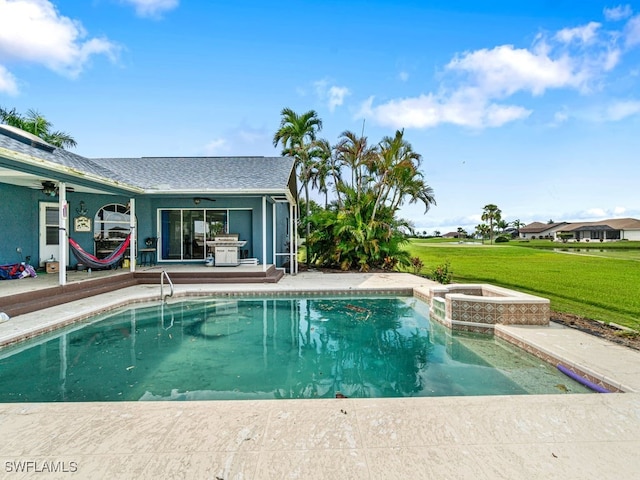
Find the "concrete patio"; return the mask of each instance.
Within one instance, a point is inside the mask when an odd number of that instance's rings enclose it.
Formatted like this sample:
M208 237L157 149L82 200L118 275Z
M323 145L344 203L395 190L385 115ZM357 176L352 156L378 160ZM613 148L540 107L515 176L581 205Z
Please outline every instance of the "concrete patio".
M506 336L601 376L629 393L607 394L461 397L384 399L281 400L257 401L0 404L0 470L6 478L206 478L217 479L326 478L383 479L396 478L509 479L638 478L640 467L640 353L579 332L553 324L549 327L501 326ZM376 291L430 287L433 282L407 274L328 274L309 272L284 278L276 284L176 285L175 295L240 292L254 293ZM97 310L160 295L158 285L140 285L21 316L0 324L0 345L84 317Z

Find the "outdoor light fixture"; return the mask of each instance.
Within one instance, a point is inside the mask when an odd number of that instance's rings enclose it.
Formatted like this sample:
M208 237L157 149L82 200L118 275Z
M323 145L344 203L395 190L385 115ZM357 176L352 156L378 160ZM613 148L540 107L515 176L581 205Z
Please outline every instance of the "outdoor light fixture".
M202 200L206 200L208 201L215 202L216 200L212 198L204 197L195 197L193 200L195 205L199 205Z
M43 183L42 181L42 190L43 194L49 197L53 197L57 196L58 192L56 185L52 182L48 181L44 181Z

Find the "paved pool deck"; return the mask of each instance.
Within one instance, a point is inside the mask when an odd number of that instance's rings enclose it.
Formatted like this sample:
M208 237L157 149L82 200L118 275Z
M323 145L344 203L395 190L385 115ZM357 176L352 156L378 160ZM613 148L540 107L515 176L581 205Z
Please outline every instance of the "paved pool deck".
M509 336L617 384L628 393L602 394L370 399L90 403L0 404L0 478L60 478L317 479L448 479L550 479L627 479L640 478L640 352L552 323L550 327L501 327ZM278 284L229 285L176 285L176 297L188 292L209 293L266 293L367 290L378 291L401 288L428 288L433 282L407 274L328 274L308 272L283 278ZM96 310L160 295L158 285L140 285L18 317L0 324L0 343L82 317Z

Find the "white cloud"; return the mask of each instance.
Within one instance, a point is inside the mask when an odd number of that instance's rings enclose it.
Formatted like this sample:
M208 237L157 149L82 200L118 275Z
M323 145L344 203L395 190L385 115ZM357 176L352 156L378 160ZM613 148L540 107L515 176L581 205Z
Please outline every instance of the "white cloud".
M409 73L405 71L401 71L398 75L398 77L402 82L406 82L409 78Z
M18 88L17 83L15 78L4 66L0 65L0 93L5 93L11 95L16 95L18 92Z
M142 17L158 17L165 12L176 8L179 4L179 0L121 0L125 3L133 5L136 11L136 14Z
M429 128L445 123L474 128L497 127L509 122L528 117L531 112L523 107L493 103L487 103L480 99L474 99L470 96L458 95L451 97L439 97L431 94L416 97L394 100L373 108L373 96L363 103L357 117L371 118L381 125L396 128Z
M40 64L58 73L72 77L79 75L92 55L104 54L114 61L118 50L117 46L105 38L87 38L87 34L80 22L61 15L49 0L0 0L0 56L6 65L11 62L22 62ZM3 78L7 79L9 74L5 71Z
M640 101L630 100L625 101L618 101L613 103L608 106L605 112L604 120L614 121L618 121L633 115L640 113Z
M589 44L596 40L598 30L601 26L601 24L596 22L591 22L586 25L578 27L563 29L557 32L555 38L561 42L565 43L569 43L577 41L579 43Z
M328 91L329 103L329 109L332 113L337 106L341 106L343 104L345 96L348 96L350 93L349 88L344 87L331 86Z
M624 28L623 33L624 38L625 42L625 46L630 47L640 44L640 15L637 15L629 19Z
M454 56L444 68L441 77L441 84L436 91L399 99L391 99L379 105L374 105L373 97L363 102L357 116L369 118L380 124L397 128L409 127L420 128L430 128L445 123L476 128L497 127L529 116L533 112L524 106L515 104L510 98L523 93L533 96L543 96L548 90L568 89L587 94L602 88L604 76L620 63L623 52L618 45L620 32L603 31L599 23L592 22L573 28L566 28L549 35L539 34L529 48L518 48L512 45L504 45L465 52ZM640 18L633 17L626 25L628 43L636 32L640 44ZM556 116L556 123L566 120Z
M630 5L626 4L627 5L620 5L616 7L612 8L604 8L603 12L606 19L612 21L616 21L624 19L630 17L633 13Z
M228 143L225 139L221 138L213 139L204 146L203 151L204 154L210 156L222 156L229 153L230 149Z
M329 86L329 80L324 79L314 82L313 85L317 96L322 102L326 102L330 112L333 112L337 106L343 105L345 97L351 94L350 90L346 87L337 86L335 85Z
M564 111L559 111L554 114L554 118L553 125L556 126L567 121L569 118L569 116L567 112L563 110Z
M255 128L242 124L238 126L228 129L219 137L212 140L202 147L201 151L203 155L215 156L252 155L273 155L274 151L272 143L272 134L269 133L266 128Z
M545 45L541 44L536 50L517 49L510 45L500 46L490 50L484 49L465 54L451 61L446 68L450 70L465 72L469 75L469 81L487 94L493 96L508 96L520 91L528 91L535 95L539 95L549 88L572 87L580 87L586 83L585 73L581 71L568 55L560 55L557 59L550 58Z
M614 207L613 212L615 216L620 216L624 215L627 210L625 207L617 206L618 207Z

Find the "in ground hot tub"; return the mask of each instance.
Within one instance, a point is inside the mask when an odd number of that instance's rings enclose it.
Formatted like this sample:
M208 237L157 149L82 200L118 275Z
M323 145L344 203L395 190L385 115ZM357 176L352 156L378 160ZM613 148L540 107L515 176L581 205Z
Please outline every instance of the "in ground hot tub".
M435 320L455 330L465 330L492 333L496 325L548 325L550 316L550 301L544 298L486 284L454 284L430 288L424 299L430 304L430 318Z

